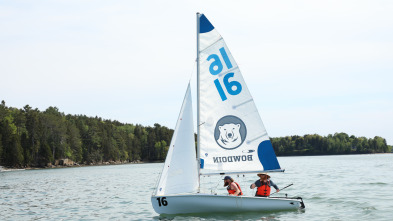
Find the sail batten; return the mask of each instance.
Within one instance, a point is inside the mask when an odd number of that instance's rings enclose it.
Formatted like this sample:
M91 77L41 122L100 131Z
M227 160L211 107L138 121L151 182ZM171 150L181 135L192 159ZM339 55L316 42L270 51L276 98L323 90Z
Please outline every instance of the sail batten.
M209 49L209 47L213 46L213 45L222 40L224 39L221 37L213 43L209 45L205 46L205 48L204 49L200 51L202 53L208 49Z
M201 123L198 128L199 130L199 155L201 162L201 174L206 173L202 170L207 170L217 174L227 171L237 171L241 173L247 173L250 171L266 171L281 170L266 130L260 117L257 108L244 80L239 68L228 48L225 41L206 17L201 13L200 18L201 30L198 34L199 43L198 52L199 69L198 76L199 91L198 108L198 115Z
M235 67L234 67L228 70L217 75L217 76L221 78L230 72L233 72L237 70L238 69L240 68L237 66Z

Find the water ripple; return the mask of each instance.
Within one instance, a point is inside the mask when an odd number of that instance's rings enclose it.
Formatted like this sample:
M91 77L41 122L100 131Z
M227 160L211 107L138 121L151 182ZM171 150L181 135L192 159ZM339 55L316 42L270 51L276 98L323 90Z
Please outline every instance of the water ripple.
M357 219L389 220L393 203L393 176L387 176L393 166L393 154L384 155L328 156L302 157L287 157L279 158L280 164L288 171L283 174L272 174L272 179L281 187L294 182L292 187L282 191L281 196L286 193L290 196L302 196L306 205L306 210L285 212L225 214L204 214L165 216L160 216L153 211L150 201L150 197L163 164L149 164L119 165L95 167L85 167L58 169L15 171L0 174L0 208L1 220L110 220L254 220L359 220ZM219 194L225 194L226 190L221 186L221 177L207 177L202 179L205 189L209 191L213 190ZM247 186L256 180L256 175L251 175L244 178L236 178L240 185ZM245 193L254 194L251 190L246 188ZM372 178L366 177L362 174L372 174ZM220 182L216 190L217 181ZM368 166L364 166L366 161Z

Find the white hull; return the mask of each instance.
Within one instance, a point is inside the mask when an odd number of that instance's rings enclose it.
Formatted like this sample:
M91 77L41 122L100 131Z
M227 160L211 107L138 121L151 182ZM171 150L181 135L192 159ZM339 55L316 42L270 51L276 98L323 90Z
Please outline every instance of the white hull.
M301 199L277 198L254 197L242 196L209 195L207 194L190 194L188 195L179 195L157 196L152 196L151 199L152 204L155 211L160 214L175 214L198 213L223 212L253 212L297 209L302 208L303 203Z

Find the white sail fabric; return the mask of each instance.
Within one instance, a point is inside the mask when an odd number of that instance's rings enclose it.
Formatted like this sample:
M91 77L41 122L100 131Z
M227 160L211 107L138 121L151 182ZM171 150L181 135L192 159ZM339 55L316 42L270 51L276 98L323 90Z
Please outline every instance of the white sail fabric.
M179 116L171 142L164 165L164 167L156 191L156 196L184 193L189 193L196 192L199 186L198 179L198 174L196 157L193 121L192 102L190 88L189 84L187 90Z
M201 168L206 170L219 172L240 171L254 171L273 170L280 169L277 159L267 133L259 115L251 94L250 94L240 71L236 63L223 39L206 17L202 14L199 19L199 36L200 42L199 47L200 73L200 114L200 148Z

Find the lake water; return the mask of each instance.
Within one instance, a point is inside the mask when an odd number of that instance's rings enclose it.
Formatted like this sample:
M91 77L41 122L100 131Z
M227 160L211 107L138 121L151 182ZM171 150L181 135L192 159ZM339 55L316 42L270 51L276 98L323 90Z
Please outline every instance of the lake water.
M317 156L307 157L279 157L279 162L286 172L272 174L272 180L281 188L291 183L295 184L276 195L283 196L285 192L290 196L302 196L307 209L299 211L287 211L263 213L251 213L205 214L185 216L161 216L155 213L150 202L150 197L162 168L163 164L137 164L72 168L33 170L6 172L0 172L0 220L161 220L393 220L393 154L380 154L376 155ZM219 194L225 193L220 176L202 178L206 192L215 191ZM245 177L234 177L241 185L245 194L254 194L247 187L258 178L253 174Z

